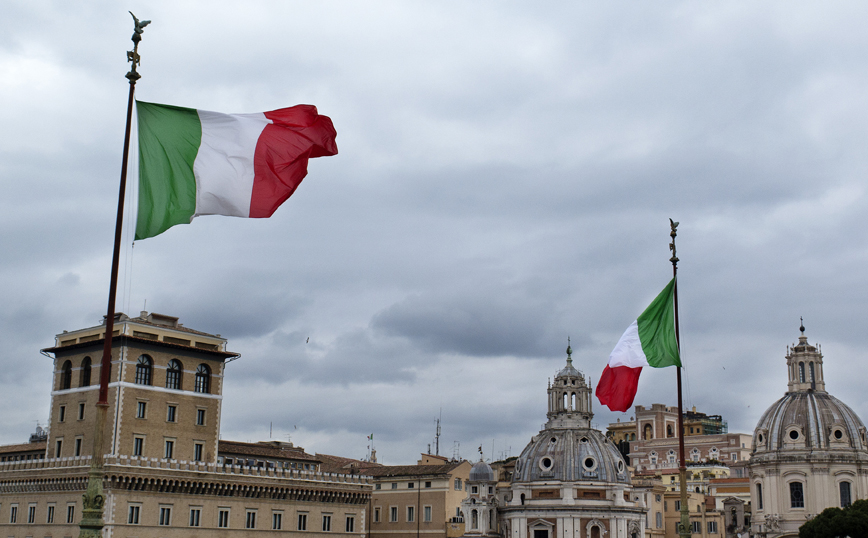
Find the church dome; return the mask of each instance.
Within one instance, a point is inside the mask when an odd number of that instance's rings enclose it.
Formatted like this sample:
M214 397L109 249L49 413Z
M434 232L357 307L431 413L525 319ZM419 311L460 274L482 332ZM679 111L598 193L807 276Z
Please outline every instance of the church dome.
M854 411L844 403L826 392L823 371L823 356L818 345L809 344L801 326L802 333L797 344L788 348L787 361L789 382L786 394L767 409L758 422L753 435L754 456L782 450L802 450L833 449L866 451L866 428Z
M596 429L546 429L532 439L516 462L513 482L549 481L553 480L569 482L582 481L630 483L625 463L615 445L608 440Z
M469 481L474 482L494 482L495 478L494 471L488 463L480 460L473 465L470 471L469 477Z
M591 427L592 411L591 390L582 373L573 366L570 348L568 344L566 366L558 372L548 389L548 421L541 432L533 438L516 461L513 483L554 480L567 482L586 481L630 484L625 462L614 444L599 431Z
M795 449L819 449L842 448L865 450L865 426L856 414L845 404L830 394L823 392L789 392L765 411L756 427L753 440L756 453L790 448Z

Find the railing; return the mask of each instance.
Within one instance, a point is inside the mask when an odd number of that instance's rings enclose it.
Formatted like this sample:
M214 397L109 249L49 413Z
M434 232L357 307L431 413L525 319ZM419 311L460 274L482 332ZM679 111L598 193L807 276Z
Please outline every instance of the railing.
M270 468L232 464L226 465L209 462L194 462L179 460L126 456L106 455L104 461L105 467L114 466L137 468L147 468L182 471L211 473L221 475L232 475L276 478L323 482L361 484L373 484L372 477L367 476L281 468ZM0 462L0 473L29 470L75 468L86 468L90 466L91 456L52 458Z

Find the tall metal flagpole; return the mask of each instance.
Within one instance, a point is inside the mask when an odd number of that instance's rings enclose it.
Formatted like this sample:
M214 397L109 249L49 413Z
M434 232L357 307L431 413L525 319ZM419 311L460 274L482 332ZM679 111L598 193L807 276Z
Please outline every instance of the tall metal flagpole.
M122 167L120 179L115 235L107 313L105 323L105 334L103 352L100 369L100 386L97 404L92 456L87 489L83 497L83 507L79 538L100 538L104 526L103 509L105 499L103 487L104 465L104 438L108 405L108 387L110 379L111 354L120 250L126 180L135 85L140 76L136 69L141 60L137 50L144 29L151 21L140 21L131 12L135 25L133 37L134 49L127 52L127 60L132 63L131 70L125 75L130 84L127 113Z
M687 483L684 438L682 391L681 365L676 368L677 376L678 405L679 451L680 464L679 469L680 491L680 523L678 528L680 538L690 538L691 534L689 515L689 510L687 504ZM672 253L671 261L673 268L673 276L676 280L674 286L674 316L676 339L680 358L680 338L677 281L677 264L679 260L676 254L675 240L679 223L670 219L671 235L672 241L669 246Z

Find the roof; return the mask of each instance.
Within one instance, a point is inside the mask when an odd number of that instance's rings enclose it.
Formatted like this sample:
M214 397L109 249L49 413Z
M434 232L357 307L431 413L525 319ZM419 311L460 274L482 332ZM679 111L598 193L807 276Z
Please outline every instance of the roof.
M239 357L239 353L214 350L183 345L127 335L116 335L112 337L113 346L115 341L119 341L123 339L130 341L183 350L193 350L198 353L217 356L222 358ZM56 346L42 349L41 351L45 353L55 353L62 351L76 350L95 346L102 347L104 342L104 337L98 339L60 346Z
M338 456L322 454L317 453L316 456L322 462L321 467L324 472L330 472L345 473L349 471L355 472L359 474L370 475L369 469L376 467L383 467L383 465L378 463Z
M32 452L44 452L47 445L47 441L39 441L39 442L0 446L0 453L5 454L11 453Z
M444 475L451 472L464 463L463 461L440 465L423 464L419 465L387 466L372 467L365 470L365 474L375 477L397 477L404 476L411 477L429 475Z
M301 447L291 447L278 442L270 442L251 443L220 440L218 443L218 454L225 456L226 455L260 456L265 458L286 459L301 460L319 463L321 460L307 453Z

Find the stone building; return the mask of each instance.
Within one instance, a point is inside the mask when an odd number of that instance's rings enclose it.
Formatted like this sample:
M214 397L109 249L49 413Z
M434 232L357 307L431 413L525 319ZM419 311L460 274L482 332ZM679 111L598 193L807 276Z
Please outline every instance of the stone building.
M469 477L466 482L468 491L467 496L461 503L461 508L465 523L465 531L464 536L473 537L491 537L500 536L497 520L497 508L498 504L496 492L497 480L495 472L489 464L481 459L472 466Z
M109 417L105 432L108 448L104 466L105 536L165 537L295 535L303 538L331 533L367 537L366 513L373 487L370 478L321 472L318 459L293 446L219 441L223 383L227 362L239 356L226 350L225 338L186 328L174 317L144 313L134 318L118 313L114 327L109 392ZM46 440L0 449L0 535L12 538L77 536L90 464L101 355L105 334L104 325L58 334L55 345L42 351L54 356L50 419Z
M599 431L591 427L592 413L591 389L584 377L572 364L571 350L568 346L566 365L556 376L548 388L548 420L541 431L528 444L516 461L512 481L506 490L498 493L497 511L501 536L508 538L629 538L637 538L644 535L646 509L641 495L634 496L631 480L624 460L613 443Z
M469 490L467 483L472 465L466 461L450 461L438 456L423 454L417 465L379 466L365 466L363 472L373 477L374 489L371 502L370 527L370 538L417 538L422 535L431 538L452 538L464 535L466 523L461 513L461 503Z
M773 538L798 535L798 529L804 522L830 506L844 507L856 500L868 497L868 441L864 424L849 407L826 391L823 370L823 356L819 345L810 345L802 327L798 343L788 349L786 360L788 383L786 394L770 406L760 418L753 435L754 448L749 463L752 512L752 531L758 536Z

